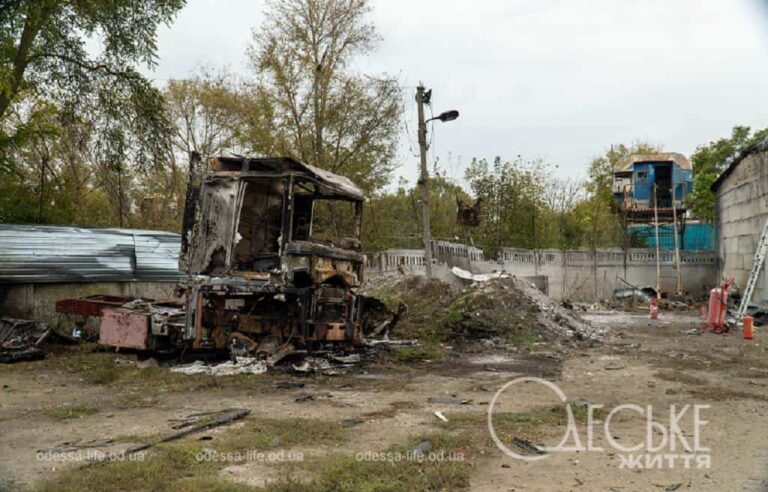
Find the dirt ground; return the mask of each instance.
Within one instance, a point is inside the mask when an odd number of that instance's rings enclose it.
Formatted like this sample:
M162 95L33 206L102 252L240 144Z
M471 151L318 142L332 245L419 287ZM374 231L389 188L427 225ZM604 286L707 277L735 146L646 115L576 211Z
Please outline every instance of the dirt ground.
M109 484L110 474L92 469L102 467L120 478L120 465L94 465L81 470L88 452L116 452L173 432L171 424L192 414L232 408L247 408L252 414L243 421L183 438L178 445L194 449L262 449L274 451L273 459L242 459L206 468L167 458L178 448L160 446L131 471L131 477L144 474L143 482L118 481L116 489L177 487L187 479L190 491L214 474L213 491L250 488L352 490L470 489L484 491L533 490L768 490L768 360L766 335L759 331L753 341L742 340L738 333L692 335L685 332L702 324L694 313L663 313L653 322L644 313L590 312L584 317L607 330L604 342L573 347L540 344L508 353L480 350L439 361L412 364L377 363L345 375L301 377L282 373L214 380L179 374L166 377L167 368L137 368L131 355L63 353L42 361L0 367L0 489L97 490ZM652 441L658 443L670 426L670 406L702 405L698 433L691 406L679 421L680 435L687 438L688 449L664 447L652 455L707 456L711 466L685 466L681 457L670 467L663 457L647 467L626 467L627 456L646 452L623 452L607 439L629 448L648 439L647 421L632 409L617 413L607 434L602 424L596 426L591 450L554 451L542 456L511 443L515 436L539 446L557 444L566 429L564 420L544 409L565 408L552 391L535 382L517 384L499 394L493 410L506 419L497 429L503 443L520 455L543 458L533 462L514 458L502 452L490 438L487 422L488 406L505 383L524 376L543 378L558 385L575 410L580 443L587 445L585 407L603 405L595 414L602 420L618 405L631 404L653 409ZM430 456L430 461L453 460L456 466L423 464L398 472L405 465L391 456L368 467L373 452L407 450L426 438L434 448L452 450L453 456ZM98 364L115 365L115 357L127 367L116 374L100 372ZM287 466L277 453L291 453L309 465ZM692 449L694 437L698 437L700 449ZM375 482L387 472L387 482ZM55 452L71 453L62 459Z

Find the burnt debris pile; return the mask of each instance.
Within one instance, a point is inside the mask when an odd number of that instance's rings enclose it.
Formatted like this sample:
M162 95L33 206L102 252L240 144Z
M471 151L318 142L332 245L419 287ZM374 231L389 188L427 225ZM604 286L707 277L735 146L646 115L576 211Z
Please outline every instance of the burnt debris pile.
M385 279L370 292L381 297L392 309L404 303L408 305L408 312L393 330L392 336L398 338L413 338L446 342L493 340L504 342L548 340L577 341L594 339L600 336L600 331L573 311L563 307L523 279L507 276L474 283L462 289L455 289L437 279L428 280L421 277L409 277L402 279Z

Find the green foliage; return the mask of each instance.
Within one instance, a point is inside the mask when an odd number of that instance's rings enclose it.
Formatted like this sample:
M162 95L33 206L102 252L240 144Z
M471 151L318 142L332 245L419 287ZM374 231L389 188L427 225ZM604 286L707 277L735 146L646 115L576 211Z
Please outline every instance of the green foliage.
M184 0L100 0L88 2L65 0L20 0L6 3L0 11L0 124L0 134L6 146L0 150L13 149L27 129L27 125L17 125L8 120L11 114L24 110L24 105L32 98L43 98L56 103L60 111L70 114L81 114L90 109L98 109L100 134L107 136L101 149L105 154L115 147L116 138L125 140L130 132L134 132L132 152L139 161L147 158L158 137L162 138L167 128L163 117L160 95L134 67L139 64L153 65L155 61L157 27L171 21L183 4ZM86 47L86 42L97 38L102 49L94 56ZM13 167L13 161L3 154L3 167Z
M420 346L406 347L401 347L396 350L395 356L398 361L408 363L412 363L430 361L441 361L445 359L446 354L444 350L438 343L429 342Z
M594 158L589 165L588 178L585 187L589 195L587 199L579 203L575 208L575 212L582 235L581 246L593 248L604 247L624 247L623 236L623 227L618 216L615 212L614 200L612 192L613 174L615 166L622 160L634 154L649 154L662 152L662 147L643 142L637 142L629 146L621 144L612 146L602 155Z
M0 197L0 220L7 222L35 222L89 225L129 225L135 212L128 192L138 188L134 182L135 176L156 170L167 161L167 145L170 127L164 111L160 93L135 67L142 64L152 66L155 61L157 27L170 22L184 4L183 0L100 0L88 2L65 0L21 0L7 3L0 10ZM86 49L96 39L101 50Z
M561 248L575 246L579 241L579 235L575 232L576 218L573 214L574 207L583 197L583 186L577 181L555 177L552 168L541 161L526 161L519 157L512 161L504 161L498 156L492 162L482 159L473 159L466 171L465 176L474 194L483 200L483 221L474 233L491 258L500 247L545 248Z
M273 154L274 140L272 128L274 110L264 93L241 81L227 72L204 69L189 78L169 81L163 92L168 117L173 124L172 144L181 161L186 161L189 151L197 151L206 159L227 151L236 151L243 154Z
M690 204L695 216L700 219L714 221L715 197L710 188L719 175L725 170L727 166L739 153L768 136L768 128L752 133L750 127L740 126L734 126L729 137L721 138L704 145L699 146L691 157L694 175L694 182L693 191L689 197Z
M366 19L371 8L368 0L327 1L323 0L277 0L269 4L265 22L254 31L254 43L249 52L252 65L259 77L256 89L264 95L274 109L274 123L275 151L346 176L368 191L373 191L388 183L395 161L401 114L400 87L395 79L383 74L378 76L357 74L350 69L355 57L372 52L379 39L372 24Z
M421 189L417 186L409 189L402 181L394 192L380 192L373 195L366 204L363 228L363 239L366 249L372 251L390 248L423 248L422 230ZM471 228L458 226L456 222L457 200L471 201L469 194L460 187L438 173L429 180L430 208L430 225L433 239L466 242L470 242L470 234L474 233Z

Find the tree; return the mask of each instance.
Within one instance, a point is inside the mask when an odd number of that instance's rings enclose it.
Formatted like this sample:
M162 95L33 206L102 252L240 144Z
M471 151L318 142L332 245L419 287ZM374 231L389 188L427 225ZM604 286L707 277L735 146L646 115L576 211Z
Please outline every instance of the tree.
M691 157L694 176L693 191L689 197L689 202L695 216L703 220L714 221L715 197L710 188L719 175L723 172L731 161L739 155L743 150L760 141L768 136L768 128L752 133L750 127L742 126L734 126L730 136L713 141L708 144L699 146Z
M484 217L476 236L481 237L488 254L492 255L501 247L514 247L537 248L542 246L545 242L541 234L543 212L546 208L545 191L552 178L549 168L541 160L527 161L518 156L514 161L505 161L497 156L491 164L485 159L473 159L465 172L465 177L476 197L483 199Z
M9 0L0 5L0 169L14 166L4 151L21 144L35 123L34 119L18 125L9 117L16 108L35 96L55 102L60 112L83 114L85 108L99 108L102 116L98 129L106 146L128 150L121 142L128 131L140 136L132 139L139 147L131 148L132 156L137 162L146 161L160 140L165 137L167 128L163 119L161 99L158 92L134 67L138 64L154 65L155 61L157 26L169 23L184 4L184 0L95 0L86 2L73 0ZM86 43L96 37L103 48L97 53L86 47Z
M423 248L421 223L422 217L420 206L421 192L418 187L407 188L407 182L401 179L398 188L393 192L379 192L370 196L366 205L365 218L363 225L363 239L366 250L373 251L390 248ZM431 227L433 239L469 243L473 231L458 225L456 219L458 198L468 203L472 198L460 187L436 172L429 182Z
M641 141L628 146L623 144L613 145L602 155L593 158L589 166L588 177L585 188L589 195L589 199L579 205L577 214L581 223L580 227L584 234L582 245L590 248L623 246L624 227L615 211L615 206L612 188L614 168L619 162L634 154L652 154L662 152L662 147Z
M196 151L206 158L228 151L246 154L269 154L273 146L273 140L270 134L272 114L271 107L259 91L244 87L229 73L204 70L189 78L169 81L163 92L167 114L173 126L171 142L177 155L185 161L190 151Z
M265 22L255 30L249 56L258 77L258 85L274 107L276 150L330 171L346 175L368 190L374 190L386 184L394 167L401 109L399 84L392 78L385 75L377 76L353 74L350 65L355 56L372 52L378 40L374 26L365 20L370 8L368 0L273 0L269 5Z

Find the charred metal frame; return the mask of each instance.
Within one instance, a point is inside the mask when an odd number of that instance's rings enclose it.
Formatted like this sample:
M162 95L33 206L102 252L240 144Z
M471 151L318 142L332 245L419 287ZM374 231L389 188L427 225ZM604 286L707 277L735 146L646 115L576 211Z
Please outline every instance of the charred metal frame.
M362 283L365 258L360 247L363 200L362 192L348 179L289 158L254 159L241 157L216 157L211 162L211 169L198 183L190 182L192 189L186 206L180 267L190 275L186 285L186 322L183 339L196 348L237 348L250 352L274 352L275 346L291 345L312 349L328 344L354 345L362 339L360 324L360 301L353 290ZM337 242L314 240L311 235L315 200L345 201L354 204L354 236ZM309 222L306 237L294 238L294 219L297 213L297 196L309 207ZM251 254L258 235L254 232L249 238L243 235L240 226L246 212L254 214L249 217L251 229L265 235L261 242L270 249ZM250 192L252 201L263 200L263 208L246 209L245 195ZM244 240L251 253L238 258L237 245ZM278 221L276 208L269 207L281 199ZM192 169L193 155L190 176L203 175ZM244 268L239 264L248 262L251 268Z

